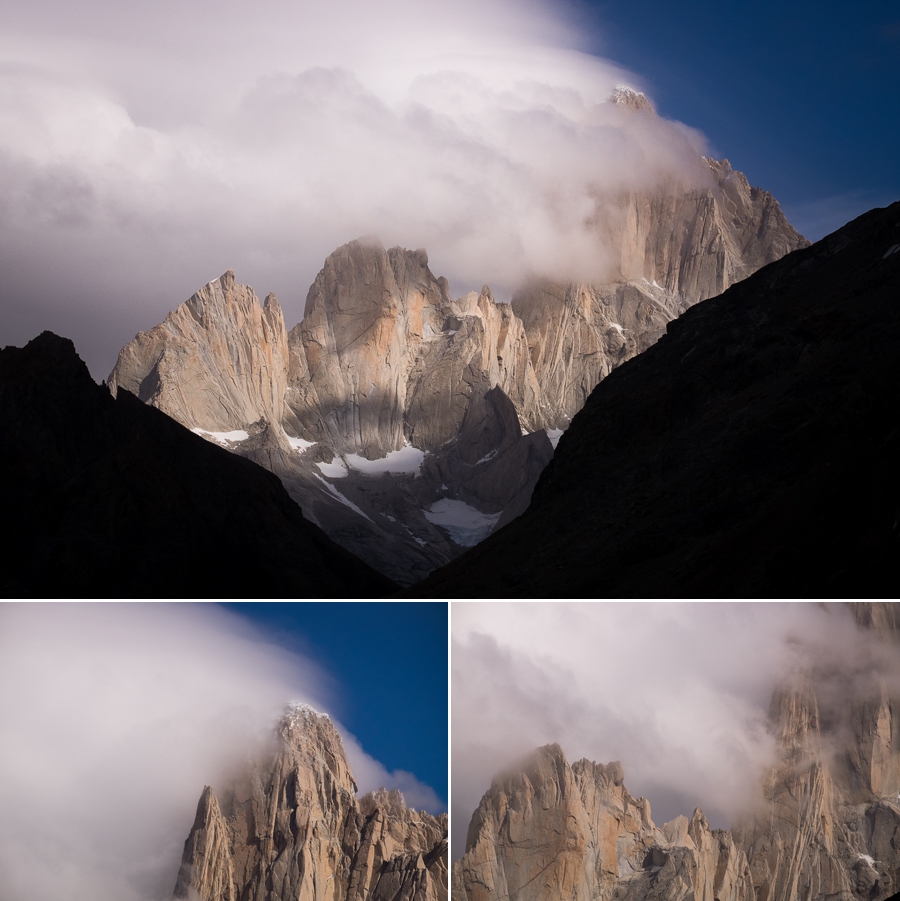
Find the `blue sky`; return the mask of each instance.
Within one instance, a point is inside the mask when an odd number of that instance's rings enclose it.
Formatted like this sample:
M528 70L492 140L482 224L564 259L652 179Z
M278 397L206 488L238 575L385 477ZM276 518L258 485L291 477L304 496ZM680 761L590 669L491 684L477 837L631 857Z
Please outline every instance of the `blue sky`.
M588 49L627 67L643 77L660 113L705 132L716 156L726 156L752 183L774 193L794 225L815 241L865 210L900 200L900 167L897 163L900 140L900 6L883 0L856 2L817 2L794 0L725 3L700 0L675 4L653 0L584 3L579 9Z
M442 799L447 799L448 759L447 646L449 641L446 603L382 602L298 602L294 603L228 603L221 606L248 619L272 641L315 661L336 679L333 697L335 715L359 740L364 750L391 770L407 770L432 787Z

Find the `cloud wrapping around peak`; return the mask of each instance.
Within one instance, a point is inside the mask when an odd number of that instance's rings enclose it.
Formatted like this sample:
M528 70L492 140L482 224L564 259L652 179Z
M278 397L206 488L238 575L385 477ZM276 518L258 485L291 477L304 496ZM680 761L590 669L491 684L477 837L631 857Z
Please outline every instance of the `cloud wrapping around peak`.
M166 901L171 898L183 848L204 785L221 786L243 762L261 751L290 698L327 711L339 690L333 678L309 660L273 645L240 618L211 605L98 604L94 605L5 605L0 606L0 821L0 870L4 875L4 898L10 901ZM357 740L344 730L346 749L361 792L376 787L400 788L430 807L432 791L407 773L391 773L365 753Z
M350 0L327 5L283 0L252 9L236 2L114 6L103 0L84 0L74 8L15 0L0 15L0 259L14 275L3 290L61 314L74 307L99 320L92 327L109 334L149 327L217 272L232 268L262 295L274 289L294 321L300 317L306 291L329 252L360 235L377 234L385 245L426 246L437 272L449 277L457 293L488 283L503 297L530 275L601 280L615 271L615 251L603 237L618 212L614 199L624 191L709 181L699 161L705 140L690 128L607 102L615 86L638 78L584 51L563 6L546 2L388 2L376 5ZM10 323L29 318L20 306ZM119 345L109 348L109 368Z
M755 799L763 770L774 762L776 747L767 716L773 688L804 673L814 678L820 706L834 724L834 745L840 744L838 711L848 711L850 699L864 696L878 678L900 688L898 653L858 628L844 605L780 604L479 603L454 605L452 619L452 854L462 856L470 816L495 776L541 745L558 742L571 763L583 757L599 762L621 761L630 793L650 799L655 823L661 824L700 805L715 828L726 828Z

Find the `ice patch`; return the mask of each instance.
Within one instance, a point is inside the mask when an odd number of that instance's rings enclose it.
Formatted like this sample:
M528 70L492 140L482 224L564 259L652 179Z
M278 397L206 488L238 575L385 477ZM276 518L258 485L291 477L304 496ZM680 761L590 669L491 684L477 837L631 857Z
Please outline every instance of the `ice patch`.
M332 461L328 463L318 462L316 465L324 475L330 478L342 478L347 476L349 472L345 463L340 457L334 457Z
M385 457L374 460L369 460L364 457L354 454L347 454L344 458L351 468L364 474L373 475L392 473L418 475L425 457L425 452L408 444L401 449L389 452Z
M311 442L301 438L292 437L284 433L286 439L292 448L300 453L303 453L311 447L315 446L316 442Z
M896 244L891 247L887 251L881 259L885 259L889 256L899 251L900 251L900 244Z
M427 542L424 540L418 537L413 536L415 542L422 546L427 546Z
M477 461L475 465L479 465L492 459L497 456L499 450L494 449Z
M316 477L337 500L357 513L367 520L373 522L360 508L338 491L335 487L317 474Z
M231 443L237 443L246 440L250 437L246 430L235 430L227 432L212 432L197 428L190 430L208 440L212 440L220 444L225 445Z
M502 514L486 514L461 501L444 498L434 503L429 510L423 511L426 519L445 530L456 544L465 547L472 547L488 536Z
M550 429L546 431L549 439L555 451L558 444L559 440L562 435L564 431L563 429Z

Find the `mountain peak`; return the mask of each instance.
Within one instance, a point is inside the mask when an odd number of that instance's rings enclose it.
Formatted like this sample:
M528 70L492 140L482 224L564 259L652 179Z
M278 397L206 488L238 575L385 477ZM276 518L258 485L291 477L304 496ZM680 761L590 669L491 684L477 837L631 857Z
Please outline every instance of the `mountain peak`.
M652 113L655 111L650 101L645 94L625 85L617 85L614 89L609 99L615 105L625 107L635 111L644 111Z

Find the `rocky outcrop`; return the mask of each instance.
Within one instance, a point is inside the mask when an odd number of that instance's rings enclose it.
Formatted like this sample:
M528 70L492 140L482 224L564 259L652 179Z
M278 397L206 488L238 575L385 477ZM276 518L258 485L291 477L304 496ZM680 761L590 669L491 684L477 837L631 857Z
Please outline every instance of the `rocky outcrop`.
M256 761L222 793L221 804L208 786L204 789L186 846L173 897L220 901L298 899L302 901L444 901L447 897L447 817L408 810L399 791L377 791L356 799L356 790L340 737L329 718L303 705L294 705L280 722L271 753Z
M453 865L455 901L549 901L560 898L732 901L882 901L900 890L900 803L895 788L900 768L891 738L900 697L885 672L874 665L863 683L857 677L870 663L860 660L852 689L836 664L807 670L774 690L768 718L778 746L778 760L764 778L755 806L732 831L711 830L699 808L689 820L680 816L660 828L654 825L647 799L634 799L624 787L621 764L614 762L605 766L582 760L570 766L557 744L538 749L517 771L496 778L471 818L464 856ZM890 644L895 668L898 651L896 605L882 604L856 610L857 622ZM839 699L833 696L836 675L842 687Z

